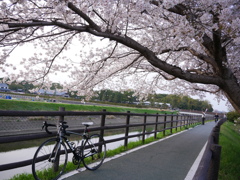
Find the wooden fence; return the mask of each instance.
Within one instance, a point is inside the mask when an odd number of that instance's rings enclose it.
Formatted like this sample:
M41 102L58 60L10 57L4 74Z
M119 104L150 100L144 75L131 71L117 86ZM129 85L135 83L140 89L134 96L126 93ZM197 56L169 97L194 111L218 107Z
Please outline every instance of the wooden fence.
M221 146L217 143L219 143L219 138L220 128L223 123L228 119L226 118L222 118L221 120L217 122L217 123L213 129L208 139L208 142L202 158L199 165L197 170L194 176L193 180L217 180L218 178L218 173L220 164Z
M88 116L92 115L95 116L99 116L101 121L100 126L96 127L89 128L90 131L98 131L103 138L106 130L125 129L125 136L123 137L107 140L106 139L106 143L110 143L122 140L124 140L124 146L128 147L128 142L129 138L137 137L141 137L143 144L146 138L146 135L153 134L156 139L158 133L162 132L165 137L167 129L173 134L173 129L184 128L202 122L201 116L197 115L189 115L167 114L146 114L148 113L141 114L128 112L124 113L108 112L105 109L101 112L79 112L65 111L64 108L60 108L60 111L0 111L0 116L14 116L18 117L27 116L59 116L59 122L64 121L65 116ZM0 137L0 144L3 143L17 142L22 141L31 140L49 137L56 136L56 132L50 135L45 132L29 134L6 136ZM8 170L25 166L32 164L32 159L8 164L0 165L0 171ZM122 124L107 124L106 120L109 115L122 117ZM139 127L143 130L139 134L129 135L129 129L133 127ZM131 118L136 116L140 118L142 122L135 123L131 123ZM84 129L76 129L71 131L82 133ZM154 127L152 131L148 132L146 130L148 126ZM149 122L147 118L154 118L154 121ZM210 119L211 117L207 117L206 120Z

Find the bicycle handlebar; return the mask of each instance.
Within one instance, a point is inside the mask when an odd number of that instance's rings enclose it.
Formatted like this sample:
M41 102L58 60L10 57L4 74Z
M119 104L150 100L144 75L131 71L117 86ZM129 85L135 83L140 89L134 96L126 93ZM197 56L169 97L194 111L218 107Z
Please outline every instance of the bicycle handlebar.
M56 125L54 124L48 124L45 120L43 123L42 130L45 129L45 130L48 134L52 134L53 133L49 131L48 128L50 126L56 127Z
M48 134L52 134L53 133L49 131L48 128L49 126L56 127L58 126L55 124L50 124L45 121L43 123L42 130L45 129L45 130ZM67 130L65 129L69 127L67 124L66 126L67 122L61 122L60 125L63 129L63 130L66 135L70 135L68 134L67 134L65 130Z

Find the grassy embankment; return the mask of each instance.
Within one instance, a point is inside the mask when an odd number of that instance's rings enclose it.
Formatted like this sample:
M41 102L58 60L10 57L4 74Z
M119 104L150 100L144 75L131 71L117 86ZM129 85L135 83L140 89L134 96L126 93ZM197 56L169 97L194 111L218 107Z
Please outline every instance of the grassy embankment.
M219 180L239 180L240 178L240 170L239 172L240 164L240 160L239 156L240 152L240 125L234 125L234 124L230 122L225 122L221 127L219 143L222 147L221 154L221 158L219 174Z
M56 103L44 102L32 101L28 101L10 100L0 99L0 110L8 110L25 111L23 110L30 111L58 111L60 106L61 107L65 107L66 112L67 111L85 111L96 112L101 111L105 109L110 112L125 112L129 111L133 113L146 113L144 112L151 114L161 113L165 113L169 114L173 112L148 109L144 109L124 107L108 106L88 105L80 105L72 104Z

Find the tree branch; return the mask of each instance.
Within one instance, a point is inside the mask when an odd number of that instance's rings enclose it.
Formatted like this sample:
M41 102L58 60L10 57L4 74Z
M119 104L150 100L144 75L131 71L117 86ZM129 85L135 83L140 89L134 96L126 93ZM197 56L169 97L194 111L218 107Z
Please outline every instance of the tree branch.
M78 8L77 7L72 4L74 3L69 2L68 5L69 8L84 19L85 20L86 20L91 28L95 29L95 30L100 32L101 30L101 28L96 24L84 13Z
M93 30L87 28L87 32L96 36L108 38L112 40L116 41L141 53L152 65L164 71L169 74L185 80L191 82L196 83L211 84L215 84L219 86L223 83L222 79L219 77L217 77L202 75L193 74L186 71L184 71L180 68L176 66L167 63L161 60L156 56L154 52L138 43L138 42L127 36L124 36L124 37L106 32L97 32Z
M213 94L215 94L221 91L221 90L219 87L217 90L213 91L208 90L200 88L194 88L194 90L198 91L207 92Z

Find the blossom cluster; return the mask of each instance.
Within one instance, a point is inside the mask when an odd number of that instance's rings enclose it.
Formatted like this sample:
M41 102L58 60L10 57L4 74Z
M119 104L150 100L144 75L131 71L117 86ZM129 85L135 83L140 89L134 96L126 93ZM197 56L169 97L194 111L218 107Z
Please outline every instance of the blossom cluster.
M129 38L132 42L137 43L153 52L160 61L180 68L182 72L210 76L217 76L216 68L208 49L203 46L204 37L208 36L212 40L213 31L221 30L222 36L224 41L222 46L226 46L228 59L224 66L232 69L236 78L240 79L239 69L240 65L239 57L240 31L239 6L238 0L201 0L197 1L175 0L166 0L153 2L148 0L90 0L86 1L70 0L42 0L36 1L18 0L0 1L0 68L11 81L19 80L26 80L46 86L51 85L52 76L65 76L64 84L66 89L76 90L82 95L91 95L94 89L110 88L120 90L133 89L143 97L147 94L158 91L159 89L179 93L204 95L199 90L218 92L219 97L223 94L217 91L218 87L214 85L206 85L183 81L156 67L138 50L126 45L119 39ZM10 63L11 55L22 46L31 50L21 59L14 59L14 62ZM174 11L179 4L187 8L180 13ZM213 21L214 15L218 16L218 22ZM74 11L72 5L79 11Z

